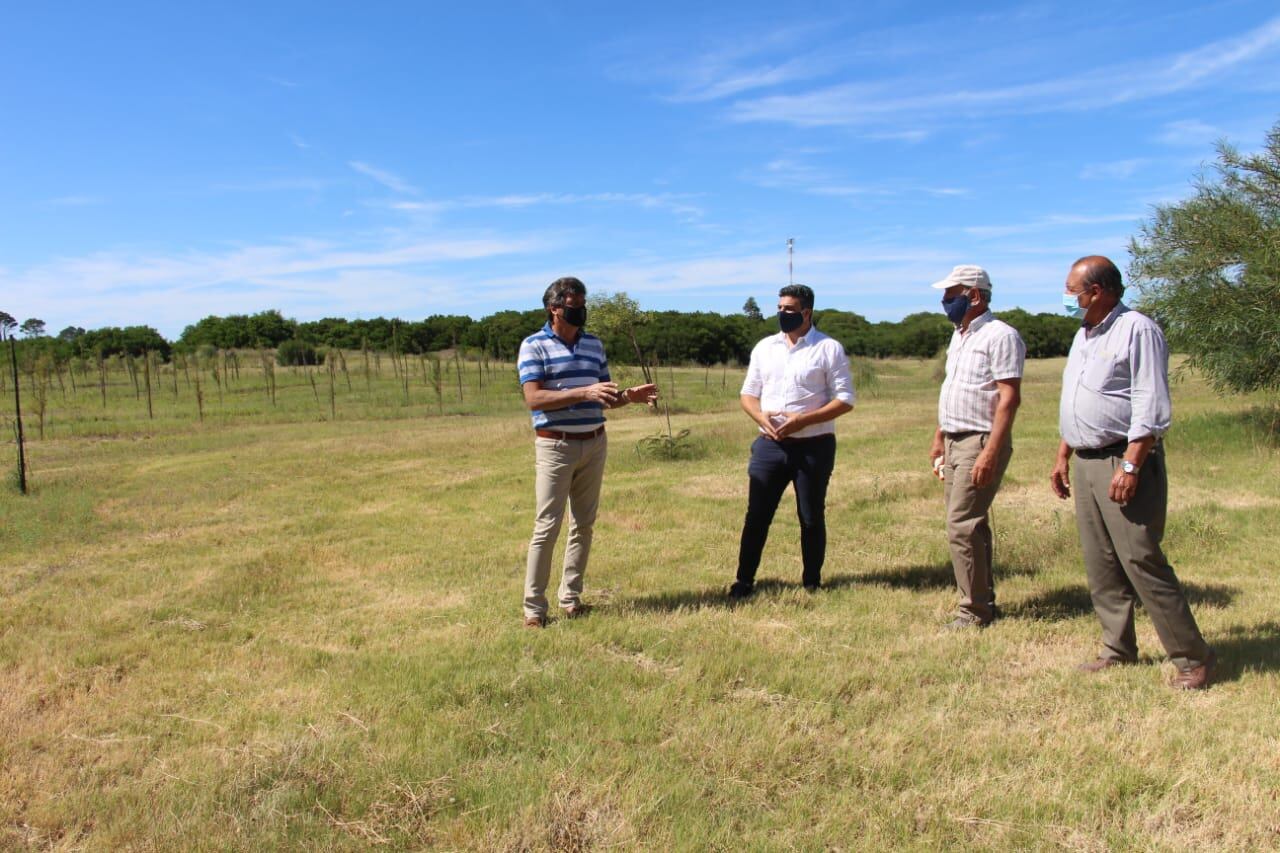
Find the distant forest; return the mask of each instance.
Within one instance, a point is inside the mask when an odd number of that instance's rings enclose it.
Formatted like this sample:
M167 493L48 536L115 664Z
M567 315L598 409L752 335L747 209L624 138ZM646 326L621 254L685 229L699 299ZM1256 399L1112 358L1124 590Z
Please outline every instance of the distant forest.
M209 316L185 328L180 337L171 343L150 326L112 327L89 330L70 326L54 336L43 335L43 323L35 319L23 324L24 339L18 344L61 358L95 359L113 355L154 353L167 360L173 352L195 352L202 348L313 350L319 360L328 348L419 354L461 348L464 352L499 360L513 361L522 340L545 324L545 313L541 310L502 311L477 320L461 315L434 315L418 321L381 318L350 320L336 317L301 323L272 310L250 315ZM637 341L646 357L664 363L745 364L756 341L778 330L773 316L762 316L750 302L741 313L654 311L636 329ZM940 312L915 313L895 322L871 322L856 313L838 310L814 310L816 327L840 341L850 355L875 358L894 357L931 358L946 346L954 328ZM1065 356L1080 322L1057 314L1031 314L1018 308L995 313L1021 333L1030 358ZM611 360L621 364L636 360L630 340L603 335Z

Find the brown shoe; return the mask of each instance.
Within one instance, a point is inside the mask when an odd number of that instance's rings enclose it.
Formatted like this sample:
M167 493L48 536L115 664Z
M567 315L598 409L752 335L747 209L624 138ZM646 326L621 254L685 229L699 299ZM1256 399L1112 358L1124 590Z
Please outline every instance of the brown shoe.
M586 615L590 609L588 605L578 602L567 607L563 607L562 610L566 618L571 619L575 619Z
M1173 688L1183 690L1199 690L1206 689L1210 683L1216 667L1216 653L1210 650L1208 657L1201 665L1179 670L1171 682Z
M546 626L546 617L525 617L524 622L524 627L529 628L540 629Z
M1101 657L1093 661L1081 664L1077 667L1078 671L1086 673L1098 673L1112 667L1129 665L1133 662L1120 659Z

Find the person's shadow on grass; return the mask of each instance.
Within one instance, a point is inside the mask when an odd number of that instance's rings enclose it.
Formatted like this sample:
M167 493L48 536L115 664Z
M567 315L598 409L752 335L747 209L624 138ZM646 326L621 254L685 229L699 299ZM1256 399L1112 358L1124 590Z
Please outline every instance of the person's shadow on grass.
M1003 605L1008 618L1055 621L1070 619L1095 614L1087 585L1083 581L1079 584L1072 584L1041 592L1026 598ZM1218 584L1182 584L1188 600L1193 607L1225 607L1233 601L1239 590L1234 587Z
M635 598L625 602L625 608L642 612L672 612L682 610L699 610L707 608L722 608L729 609L746 604L753 600L774 596L790 591L799 592L802 588L799 581L788 582L781 579L770 578L758 580L755 584L753 596L739 602L728 596L729 581L718 587L655 593ZM823 590L834 588L835 584L824 579Z

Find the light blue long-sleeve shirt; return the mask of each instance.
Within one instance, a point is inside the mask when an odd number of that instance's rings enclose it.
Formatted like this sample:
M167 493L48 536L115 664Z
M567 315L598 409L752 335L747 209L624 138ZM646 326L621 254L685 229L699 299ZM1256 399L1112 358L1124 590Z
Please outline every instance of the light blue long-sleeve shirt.
M1061 438L1072 448L1099 448L1122 442L1132 442L1150 436L1160 439L1170 426L1172 414L1168 380L1168 350L1162 331L1150 318L1119 303L1103 321L1090 328L1081 327L1073 340L1063 378L1059 421Z

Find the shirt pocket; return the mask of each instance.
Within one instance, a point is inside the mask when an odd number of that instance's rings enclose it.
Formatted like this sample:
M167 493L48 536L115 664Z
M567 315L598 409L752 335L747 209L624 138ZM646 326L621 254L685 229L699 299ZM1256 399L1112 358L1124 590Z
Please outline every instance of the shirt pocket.
M977 385L985 385L991 381L992 372L988 352L976 350L964 356L965 363L961 372L961 379L968 384Z
M805 365L794 370L792 374L792 383L795 388L807 394L818 392L826 386L826 372L821 365Z
M1121 390L1129 384L1129 367L1127 359L1121 354L1101 352L1095 354L1082 366L1081 383L1090 390L1103 393Z

